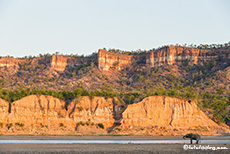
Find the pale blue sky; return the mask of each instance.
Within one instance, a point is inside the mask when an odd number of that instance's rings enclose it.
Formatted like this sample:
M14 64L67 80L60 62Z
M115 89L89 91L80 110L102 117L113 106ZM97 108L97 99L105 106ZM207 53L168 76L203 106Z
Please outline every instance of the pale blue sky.
M9 55L17 57L47 53L53 54L57 51L64 54L83 54L88 55L102 47L111 48L115 48L125 50L149 49L158 47L163 45L180 43L178 44L223 43L230 41L230 1L226 0L193 0L189 1L185 0L114 0L0 0L0 56L4 56Z

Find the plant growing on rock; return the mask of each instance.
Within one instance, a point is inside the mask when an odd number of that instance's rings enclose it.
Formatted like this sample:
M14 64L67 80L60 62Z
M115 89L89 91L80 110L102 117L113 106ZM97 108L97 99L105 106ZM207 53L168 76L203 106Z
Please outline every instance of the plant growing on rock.
M102 123L98 123L98 126L103 129L104 129L104 125Z

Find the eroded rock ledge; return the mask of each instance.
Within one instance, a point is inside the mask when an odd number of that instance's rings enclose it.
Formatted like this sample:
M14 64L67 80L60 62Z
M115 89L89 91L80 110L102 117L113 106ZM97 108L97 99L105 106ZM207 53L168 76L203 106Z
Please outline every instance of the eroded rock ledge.
M0 133L3 134L81 134L106 134L110 133L117 134L157 135L177 135L189 132L195 132L208 135L212 135L230 132L227 128L218 125L208 117L198 108L195 102L175 98L160 96L154 96L148 97L136 104L128 105L126 109L116 98L92 97L84 96L74 100L67 105L64 101L51 96L37 95L30 95L12 103L9 112L9 103L1 99L0 100Z
M110 52L99 48L97 55L90 57L77 58L60 55L52 55L52 57L44 57L29 59L21 59L5 57L0 57L0 67L11 67L20 68L21 62L36 63L42 62L51 68L57 71L64 71L68 67L74 67L83 65L85 63L93 62L97 64L98 68L101 70L109 70L110 68L114 68L118 70L121 70L125 68L130 64L134 64L137 65L141 64L147 67L157 67L165 65L174 65L172 64L180 65L186 62L191 65L202 65L209 62L213 59L217 59L220 58L222 62L226 62L226 61L230 60L230 47L225 47L218 49L200 49L187 47L173 46L166 46L157 50L151 51L145 54L137 55L128 55Z

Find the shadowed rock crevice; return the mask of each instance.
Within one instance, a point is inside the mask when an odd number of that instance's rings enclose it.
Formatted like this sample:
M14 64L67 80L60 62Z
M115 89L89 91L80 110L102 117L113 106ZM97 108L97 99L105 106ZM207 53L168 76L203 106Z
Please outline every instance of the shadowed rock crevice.
M107 132L110 133L114 130L114 128L121 125L121 123L123 116L122 118L122 113L126 110L126 106L122 105L117 105L116 101L117 103L117 101L114 97L113 99L113 117L114 121L113 126L112 126L108 128L107 127Z
M8 103L9 107L8 105L8 113L11 113L11 103Z

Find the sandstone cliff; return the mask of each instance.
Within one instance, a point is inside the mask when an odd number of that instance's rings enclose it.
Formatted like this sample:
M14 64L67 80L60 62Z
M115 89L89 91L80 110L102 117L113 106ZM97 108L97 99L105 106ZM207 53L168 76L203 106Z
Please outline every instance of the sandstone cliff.
M26 59L20 59L5 57L0 57L0 67L6 66L7 67L16 66L14 67L19 67L22 61L31 61L31 63L42 61L47 65L49 65L52 69L63 72L67 67L74 67L82 65L85 63L94 62L97 64L99 69L104 70L109 70L109 68L115 68L119 70L126 68L129 64L133 64L137 65L141 63L149 67L158 67L164 65L174 65L172 64L180 65L186 62L191 65L202 65L209 62L213 59L221 58L222 61L226 61L230 60L230 47L225 47L217 49L200 49L187 47L173 46L166 46L159 49L150 52L145 54L137 55L128 55L110 52L106 51L102 49L99 49L97 56L88 57L80 58L69 57L61 55L54 55L50 58L44 57L46 58L35 58L30 60Z
M20 63L25 60L22 59L19 59L7 57L0 57L0 67L17 67L18 68Z
M200 110L197 106L195 102L191 101L187 101L180 99L168 97L160 96L153 96L144 99L140 103L129 105L126 110L122 113L123 118L121 122L123 128L138 127L143 127L141 128L148 127L152 128L154 127L158 128L162 128L167 131L172 129L177 131L181 129L181 130L185 131L185 130L202 133L206 133L210 134L210 132L217 135L219 130L220 132L221 127L205 115L205 113Z
M66 57L59 55L52 55L52 57L51 68L52 68L58 71L64 71L66 67L67 63L67 57Z
M114 122L113 115L113 99L111 98L106 99L103 97L93 97L92 99L89 97L85 96L77 99L72 102L71 103L68 108L69 115L70 119L77 122L81 121L85 123L87 122L96 123L94 124L100 123L104 123L102 124L106 127L104 128L110 127L112 126Z
M39 131L39 130L43 131L39 128L46 129L50 128L50 132L54 131L58 128L60 123L64 123L65 121L66 112L65 107L65 102L59 99L55 98L51 96L37 95L31 95L14 102L11 105L11 112L9 115L9 123L12 123L14 127L12 127L9 131L15 132L15 133L19 132L34 133ZM23 124L20 129L20 124ZM68 132L68 127L67 130Z
M85 64L83 63L95 62L95 57L87 58L88 57L84 58L79 58L69 57L61 55L52 55L51 66L52 69L59 71L63 71L68 67L73 67L71 68L78 66Z
M172 64L180 65L186 62L190 65L202 65L209 62L213 59L222 58L220 59L227 62L230 58L230 49L229 47L225 47L220 49L200 49L187 47L173 46L166 46L159 49L150 52L143 55L127 55L109 52L104 50L100 49L98 53L98 68L102 70L109 70L109 68L115 68L119 70L126 68L128 64L135 64L144 63L149 67L158 67L164 65L174 65Z
M128 105L126 109L121 107L118 100L115 98L93 97L83 96L74 100L69 104L61 100L51 96L37 95L30 95L12 103L11 104L11 112L8 114L9 103L1 99L0 102L0 123L1 121L0 132L4 134L103 134L110 133L119 134L160 135L180 135L189 132L195 132L208 135L211 135L230 132L229 130L218 125L210 119L197 107L196 103L174 98L159 96L155 96L149 97L136 104Z
M206 54L211 51L207 49L199 49L183 47L167 46L154 51L149 53L149 56L146 60L146 64L152 67L158 67L164 65L171 65L175 64L179 65L183 63L187 60L190 65L196 64L200 64L201 65L205 62L209 62L211 59L216 58L219 56L217 54L215 55L210 56Z
M7 124L8 120L8 117L9 103L6 101L2 99L0 99L0 129L5 129L5 127L3 127Z
M165 126L169 126L177 128L184 128L201 126L208 127L218 127L218 125L210 119L197 107L196 103L192 101L190 102L180 99L168 97L160 96L154 96L146 98L139 103L131 105L128 106L126 110L123 114L123 118L122 123L125 127L130 125L135 126L147 126L152 125Z
M120 70L125 67L129 64L131 63L131 58L132 60L133 55L126 55L114 53L105 51L106 50L100 49L99 48L98 55L98 68L102 70L109 70L109 68L113 67L119 70Z

